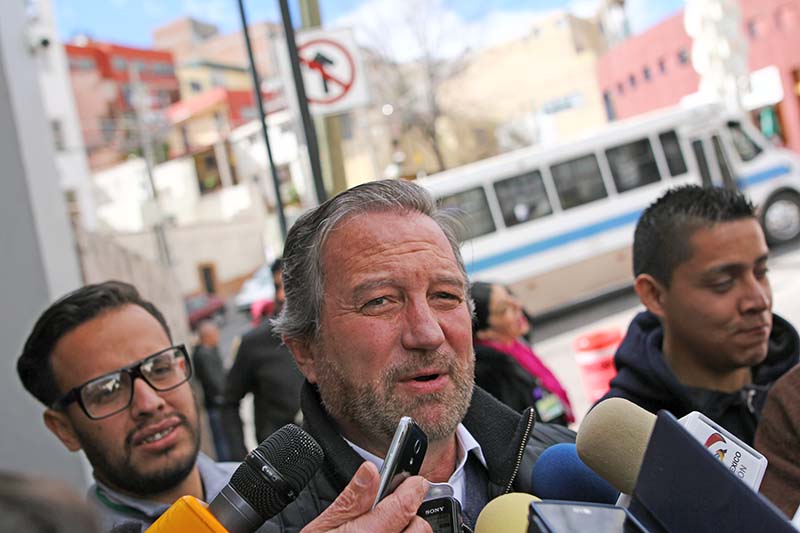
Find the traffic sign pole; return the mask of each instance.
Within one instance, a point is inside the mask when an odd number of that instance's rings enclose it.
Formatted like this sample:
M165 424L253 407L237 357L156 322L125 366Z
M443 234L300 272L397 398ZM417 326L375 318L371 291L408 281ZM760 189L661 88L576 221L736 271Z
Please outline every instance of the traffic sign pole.
M315 119L317 130L320 134L320 146L325 166L326 173L330 178L331 189L334 194L346 189L347 185L343 154L341 144L341 119L337 116L328 116ZM302 24L303 28L321 27L321 17L317 0L299 0Z
M295 38L295 34L287 0L279 0L280 8L291 68L297 94L297 98L304 130L312 174L318 203L325 202L327 195L322 178L319 149L317 142L316 132L309 112L303 79L300 69L299 58Z

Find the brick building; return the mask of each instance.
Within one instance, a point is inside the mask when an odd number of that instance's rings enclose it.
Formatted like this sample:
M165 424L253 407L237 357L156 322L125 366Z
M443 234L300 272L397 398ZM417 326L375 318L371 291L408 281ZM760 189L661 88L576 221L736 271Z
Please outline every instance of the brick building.
M66 44L65 49L81 127L91 168L96 169L113 165L140 148L131 96L133 92L131 76L133 68L138 74L139 82L149 97L149 107L155 110L163 109L179 99L179 85L175 73L171 52L136 48L94 41L79 44Z
M678 104L682 98L696 92L699 84L699 77L692 67L691 60L692 39L685 32L682 11L645 32L622 42L603 55L598 62L597 77L609 120L626 118L648 111ZM762 102L753 110L753 117L767 135L777 135L785 145L800 152L800 52L800 2L796 0L740 0L744 34L748 40L749 54L748 63L751 73L774 66L779 73L779 95L776 101Z

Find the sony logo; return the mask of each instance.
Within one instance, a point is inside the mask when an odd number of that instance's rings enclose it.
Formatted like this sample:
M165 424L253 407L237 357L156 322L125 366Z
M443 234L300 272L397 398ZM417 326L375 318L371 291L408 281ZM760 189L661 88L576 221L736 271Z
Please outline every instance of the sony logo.
M440 506L440 507L431 508L424 511L425 515L429 515L437 513L444 511L444 506Z

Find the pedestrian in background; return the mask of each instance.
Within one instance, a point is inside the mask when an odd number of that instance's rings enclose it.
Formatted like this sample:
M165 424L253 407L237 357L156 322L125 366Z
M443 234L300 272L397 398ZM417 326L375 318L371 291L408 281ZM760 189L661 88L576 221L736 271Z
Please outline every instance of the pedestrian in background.
M229 442L222 419L222 410L224 403L225 372L218 345L219 341L219 329L213 321L207 320L201 323L198 328L198 343L194 348L192 355L193 365L197 380L201 386L216 454L218 460L223 461L229 460L231 452Z

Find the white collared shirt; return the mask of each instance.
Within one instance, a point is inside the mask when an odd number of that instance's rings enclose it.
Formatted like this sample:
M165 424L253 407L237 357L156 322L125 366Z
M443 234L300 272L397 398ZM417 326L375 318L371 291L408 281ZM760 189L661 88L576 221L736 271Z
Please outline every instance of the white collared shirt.
M436 486L440 486L447 485L452 489L453 495L459 502L463 506L465 502L465 466L467 459L469 453L474 453L484 467L486 467L486 461L481 448L479 444L463 424L459 423L456 430L457 446L457 459L456 468L447 483L431 483L431 489ZM371 462L377 466L379 471L385 460L367 451L355 444L345 438L345 441L364 459Z

